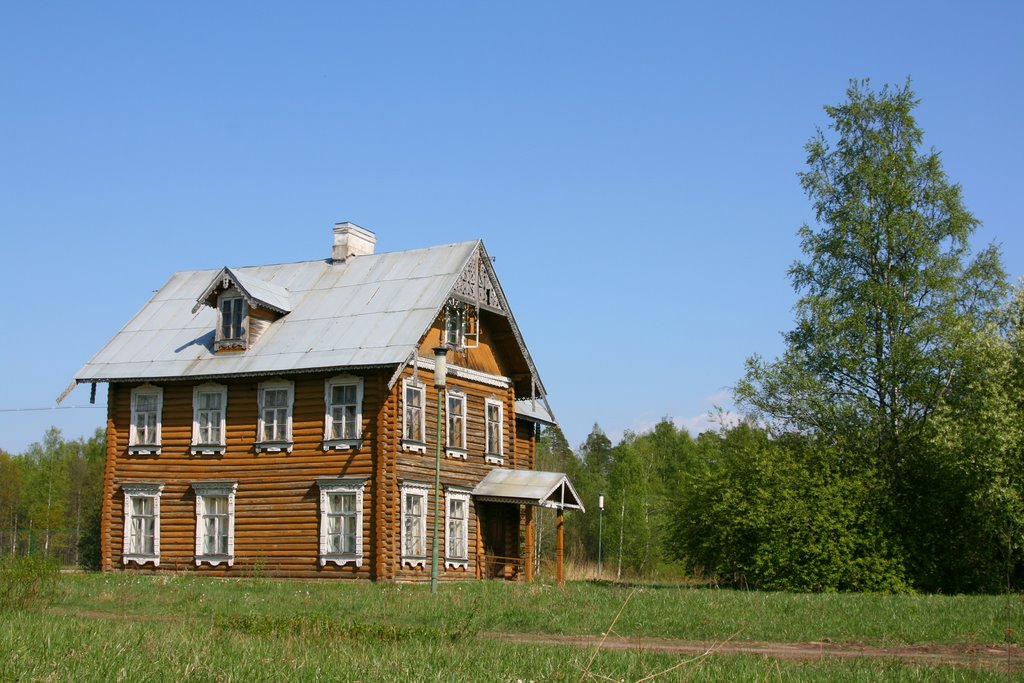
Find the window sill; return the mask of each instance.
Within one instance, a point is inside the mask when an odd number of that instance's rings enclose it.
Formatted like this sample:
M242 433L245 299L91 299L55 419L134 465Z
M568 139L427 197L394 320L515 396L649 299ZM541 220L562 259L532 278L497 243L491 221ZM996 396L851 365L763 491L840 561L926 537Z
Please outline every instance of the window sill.
M159 566L159 556L155 555L133 554L124 554L122 557L123 564L127 565L132 562L139 566L144 565L151 562L155 568Z
M485 461L490 464L503 464L503 456L500 454L485 454Z
M323 442L323 451L336 450L359 450L362 444L362 440L360 437L355 439L325 439Z
M418 567L421 568L425 568L426 557L402 556L402 565L407 567L414 568Z
M289 440L290 441L264 441L255 443L255 449L257 453L263 452L276 453L284 451L290 453L292 450L293 442Z
M402 447L404 451L415 452L425 454L428 445L424 442L406 439L402 439Z
M226 446L221 444L193 444L190 448L190 453L193 455L223 455L226 451Z
M468 569L468 559L445 558L445 569Z
M244 351L247 347L247 343L245 339L223 339L215 341L214 346L215 351L227 350L236 351Z
M159 455L161 452L161 446L158 444L138 444L136 445L132 445L128 447L128 453L131 455Z
M203 555L201 556L196 556L195 561L197 567L204 563L213 566L217 566L222 563L226 563L228 567L233 566L234 557L226 555Z
M320 558L320 565L324 566L328 563L334 563L335 565L340 567L350 563L357 568L362 566L362 557L354 555L322 555Z
M455 458L464 460L468 460L468 451L465 449L453 447L448 447L446 453L449 458Z

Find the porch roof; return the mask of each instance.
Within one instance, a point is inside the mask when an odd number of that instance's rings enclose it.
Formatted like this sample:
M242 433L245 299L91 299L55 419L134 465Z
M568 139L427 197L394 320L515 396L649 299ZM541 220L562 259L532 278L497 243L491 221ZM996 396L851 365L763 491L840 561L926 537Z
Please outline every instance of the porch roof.
M585 512L583 504L565 473L527 470L512 470L499 468L490 471L471 493L475 499L486 501L525 504L558 509L576 509Z

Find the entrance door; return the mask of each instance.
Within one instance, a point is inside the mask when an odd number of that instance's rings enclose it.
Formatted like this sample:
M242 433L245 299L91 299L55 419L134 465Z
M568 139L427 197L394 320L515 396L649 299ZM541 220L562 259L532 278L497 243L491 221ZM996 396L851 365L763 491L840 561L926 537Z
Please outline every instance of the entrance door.
M484 575L488 578L506 578L508 574L508 569L511 564L507 542L508 518L508 510L511 506L498 503L484 503L481 513L485 554L485 570Z

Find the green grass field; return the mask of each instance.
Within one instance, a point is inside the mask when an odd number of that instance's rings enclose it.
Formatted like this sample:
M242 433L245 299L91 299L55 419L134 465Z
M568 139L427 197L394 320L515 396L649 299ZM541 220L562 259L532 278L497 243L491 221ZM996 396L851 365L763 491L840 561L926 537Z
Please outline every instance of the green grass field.
M1007 668L979 663L936 664L889 658L822 659L805 661L713 651L706 656L559 644L516 643L494 634L602 635L614 621L615 636L705 641L836 642L881 646L944 645L970 651L971 647L1019 642L1024 624L1024 596L938 596L762 593L679 587L628 587L573 581L561 589L550 585L479 582L445 585L432 597L427 586L281 581L266 579L221 580L182 575L141 576L80 574L63 576L49 602L0 614L0 680L189 680L516 681L657 680L1007 680Z

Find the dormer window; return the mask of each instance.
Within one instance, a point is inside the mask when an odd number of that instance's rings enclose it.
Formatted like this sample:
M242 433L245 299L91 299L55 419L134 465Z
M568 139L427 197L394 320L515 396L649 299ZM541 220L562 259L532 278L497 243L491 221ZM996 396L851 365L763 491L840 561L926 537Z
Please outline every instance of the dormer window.
M223 340L238 340L244 338L244 332L243 323L245 312L245 303L243 298L239 297L223 298L220 303L221 323L221 331L220 338Z
M216 346L217 350L231 348L244 350L247 346L247 325L248 307L246 301L234 288L221 294L218 301L218 311L219 323L217 331Z
M236 272L224 267L213 279L197 300L192 310L193 315L205 306L216 309L216 322L213 351L244 351L257 343L259 338L275 321L290 312L290 294L287 289L259 278L243 269Z

